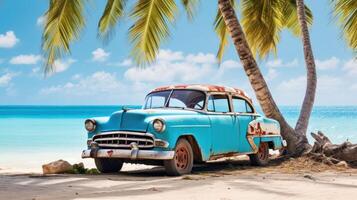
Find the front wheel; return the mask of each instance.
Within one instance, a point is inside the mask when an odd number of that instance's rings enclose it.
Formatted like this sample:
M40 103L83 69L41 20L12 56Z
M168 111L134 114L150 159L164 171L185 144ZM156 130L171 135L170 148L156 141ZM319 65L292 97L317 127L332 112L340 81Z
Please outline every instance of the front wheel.
M189 142L185 139L180 139L177 143L175 150L175 154L173 159L169 160L165 160L164 163L165 169L167 174L173 176L178 176L191 173L193 166L193 153L192 148Z
M110 173L119 172L121 169L123 165L123 164L122 160L117 159L101 158L95 158L95 164L99 172L100 171L102 173Z
M269 147L268 143L260 143L258 151L256 154L250 154L249 156L251 164L255 166L266 166L268 164L269 160Z

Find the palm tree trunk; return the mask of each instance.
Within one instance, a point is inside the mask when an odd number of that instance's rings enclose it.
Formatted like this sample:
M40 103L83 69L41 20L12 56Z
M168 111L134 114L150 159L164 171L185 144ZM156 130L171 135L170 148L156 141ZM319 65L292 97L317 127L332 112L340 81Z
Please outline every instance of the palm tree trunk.
M295 133L294 129L288 124L282 115L274 100L259 68L253 56L244 34L244 33L233 8L229 0L218 0L219 8L233 40L234 45L241 61L244 69L259 102L262 109L266 116L275 119L280 122L281 129L281 133L283 137L288 143L288 148L289 152L294 154L301 151L302 150L297 148L305 147L305 145L298 145L299 142L303 143L307 143L307 140L305 140Z
M303 103L297 123L295 129L296 133L302 135L306 135L308 125L314 102L315 97L317 80L316 75L316 70L314 58L312 49L310 39L308 28L305 15L305 11L304 0L296 0L298 16L302 34L302 39L304 52L305 62L307 70L307 84L306 91Z

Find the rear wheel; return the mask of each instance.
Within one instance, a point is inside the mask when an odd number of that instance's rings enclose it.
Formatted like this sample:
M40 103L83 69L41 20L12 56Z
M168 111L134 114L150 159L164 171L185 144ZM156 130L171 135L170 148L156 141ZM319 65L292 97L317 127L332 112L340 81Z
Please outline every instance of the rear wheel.
M178 176L191 173L193 165L193 153L192 148L189 142L185 139L180 139L177 143L175 150L175 154L173 159L164 161L164 163L165 169L167 174L173 176Z
M121 169L123 165L123 164L122 160L117 159L101 158L95 158L95 164L98 170L102 173L110 173L119 172Z
M251 164L255 166L266 166L268 164L269 160L269 147L268 143L260 143L258 151L256 154L250 154L249 156Z

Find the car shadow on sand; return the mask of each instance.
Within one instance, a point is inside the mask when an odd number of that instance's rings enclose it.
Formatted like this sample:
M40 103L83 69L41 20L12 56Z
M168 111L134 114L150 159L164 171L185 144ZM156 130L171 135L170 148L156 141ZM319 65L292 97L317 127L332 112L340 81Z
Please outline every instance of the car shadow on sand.
M201 164L195 164L192 170L192 175L218 174L228 174L233 171L239 170L243 171L248 170L260 169L263 167L255 166L251 165L248 159L244 158L238 159L227 159L209 162ZM150 169L145 169L126 171L120 172L114 174L126 175L124 176L143 177L158 177L167 176L164 167L160 166L157 166ZM271 160L268 167L278 166L287 159L283 157L279 157Z

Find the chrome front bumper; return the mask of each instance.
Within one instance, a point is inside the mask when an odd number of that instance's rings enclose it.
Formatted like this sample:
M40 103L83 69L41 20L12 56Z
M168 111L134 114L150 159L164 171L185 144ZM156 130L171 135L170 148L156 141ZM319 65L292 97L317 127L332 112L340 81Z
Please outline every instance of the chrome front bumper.
M162 151L150 150L128 149L89 149L87 150L83 150L82 154L82 158L118 158L135 160L138 159L159 160L168 160L173 159L174 155L174 151Z

